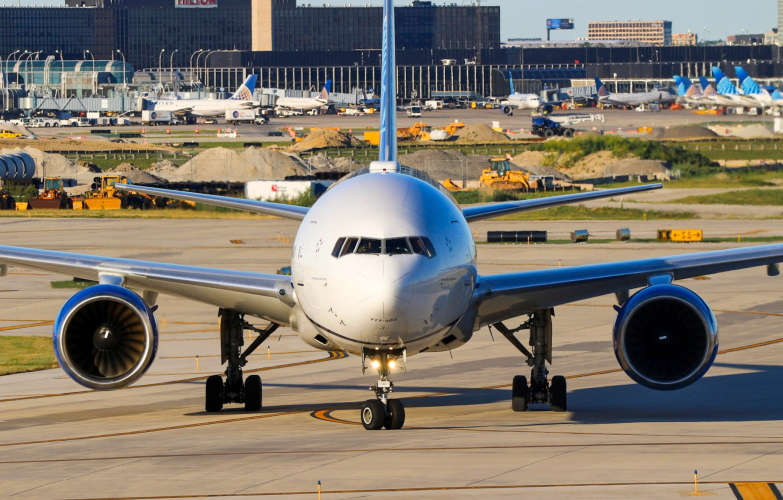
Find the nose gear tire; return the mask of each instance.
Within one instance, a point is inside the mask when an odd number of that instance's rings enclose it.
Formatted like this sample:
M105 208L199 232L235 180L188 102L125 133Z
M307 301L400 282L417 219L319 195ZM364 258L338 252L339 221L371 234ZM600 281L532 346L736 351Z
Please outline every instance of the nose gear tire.
M387 405L388 413L384 422L384 427L389 430L395 430L400 429L403 427L405 419L405 410L402 401L394 399L389 399Z
M380 430L384 425L386 418L386 409L382 402L378 400L367 400L363 405L361 411L361 421L365 429L370 430Z

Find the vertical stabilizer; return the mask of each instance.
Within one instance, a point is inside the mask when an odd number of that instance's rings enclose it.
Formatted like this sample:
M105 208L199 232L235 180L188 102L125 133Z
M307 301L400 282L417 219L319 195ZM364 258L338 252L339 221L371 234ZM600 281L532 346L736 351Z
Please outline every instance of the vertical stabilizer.
M758 94L762 94L763 92L761 88L749 74L743 68L738 66L734 69L739 80L740 86L744 94L749 95Z
M712 73L715 79L717 92L721 95L735 95L740 93L738 89L734 85L728 77L717 67L712 67Z
M382 79L380 111L381 119L379 154L379 161L397 161L396 92L395 30L393 0L384 0L384 15L382 61Z
M251 74L246 80L240 88L229 98L232 100L251 101L253 98L253 93L255 89L256 83L258 76L255 74Z
M601 97L607 97L611 94L610 93L606 87L600 79L601 78L595 77L596 87L597 96L600 98Z

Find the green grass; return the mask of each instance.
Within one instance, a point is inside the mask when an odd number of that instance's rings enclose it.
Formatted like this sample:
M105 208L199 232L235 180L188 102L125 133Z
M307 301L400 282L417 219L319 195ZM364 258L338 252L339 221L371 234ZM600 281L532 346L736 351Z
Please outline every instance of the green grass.
M97 282L86 280L64 280L62 281L52 281L50 286L54 289L82 289L87 288L96 284Z
M0 336L0 376L15 373L20 373L54 368L58 366L53 349L51 337L25 336Z
M766 190L758 189L750 189L741 191L732 191L708 195L695 196L691 196L671 201L668 203L695 204L710 204L733 205L772 205L779 206L783 205L783 189L770 189Z
M745 150L723 150L701 151L701 154L714 161L721 160L755 160L759 159L770 160L778 160L783 159L783 150L771 150L753 150L749 151Z
M685 220L698 218L697 214L690 212L674 212L646 211L634 209L606 207L588 208L582 205L576 206L565 206L516 214L503 217L494 220L508 221L521 220L643 220L646 213L646 220Z

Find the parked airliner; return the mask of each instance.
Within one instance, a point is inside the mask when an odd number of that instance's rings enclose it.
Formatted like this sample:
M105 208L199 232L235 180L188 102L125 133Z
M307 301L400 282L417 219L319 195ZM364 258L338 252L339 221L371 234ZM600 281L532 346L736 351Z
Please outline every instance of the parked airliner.
M276 108L280 109L308 111L321 108L330 104L329 95L331 88L331 80L328 80L318 97L314 98L296 97L281 97L276 102Z
M667 104L675 102L677 96L668 90L656 90L647 92L629 93L611 93L597 76L595 79L598 99L599 103L622 107L633 106L647 105L655 103L662 104Z
M291 276L186 266L0 245L0 275L6 275L10 265L99 281L70 298L56 317L53 331L54 349L61 368L78 383L96 390L118 389L136 382L152 364L157 348L156 299L162 293L216 306L220 315L220 350L226 379L215 373L206 381L206 410L214 413L230 402L244 404L247 411L262 410L262 384L259 375L242 376L249 355L280 326L288 326L312 347L356 355L356 370L378 372L371 398L362 404L359 417L366 430L399 429L405 424L405 409L401 400L389 398L394 389L392 374L416 369L415 354L452 351L466 344L481 327L493 326L521 353L520 366L530 366L530 383L525 375L514 376L510 397L513 411L527 411L529 403L546 403L555 411L567 411L566 378L548 375L553 353L553 307L594 297L615 293L618 312L612 335L616 357L623 372L644 387L664 391L684 388L698 381L710 369L719 348L716 317L702 298L674 281L750 267L765 267L769 275L778 275L783 245L772 245L608 263L489 275L478 272L476 247L468 224L505 215L662 188L654 184L460 208L448 191L426 174L400 165L397 151L395 53L393 0L384 0L380 145L378 161L347 176L329 188L311 208L122 184L115 188L265 214L301 221L293 246ZM243 352L244 330L253 330L258 335ZM263 328L254 327L248 320L251 316L269 324ZM527 330L530 342L517 339L515 332Z
M169 99L149 101L150 110L159 111L168 111L173 113L201 117L210 117L225 116L226 111L234 111L258 107L258 103L253 101L253 94L258 76L252 73L230 98L226 99Z

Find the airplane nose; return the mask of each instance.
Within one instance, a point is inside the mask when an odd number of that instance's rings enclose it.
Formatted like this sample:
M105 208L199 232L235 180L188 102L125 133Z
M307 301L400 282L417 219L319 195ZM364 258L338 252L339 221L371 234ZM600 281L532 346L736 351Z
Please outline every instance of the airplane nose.
M411 273L394 262L387 262L378 257L378 261L357 271L358 305L369 318L375 321L392 320L397 318L409 308L413 299L413 284L411 280Z

